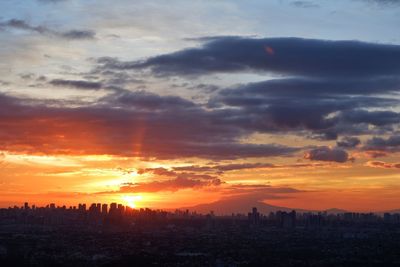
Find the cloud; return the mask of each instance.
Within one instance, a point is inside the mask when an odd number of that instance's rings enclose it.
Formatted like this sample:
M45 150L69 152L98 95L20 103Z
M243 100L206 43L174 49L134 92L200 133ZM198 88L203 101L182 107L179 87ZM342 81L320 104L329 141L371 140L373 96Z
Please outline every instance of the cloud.
M120 90L120 91L106 96L99 101L106 103L112 103L118 106L131 107L135 107L136 109L151 110L171 110L193 109L195 110L199 108L196 104L190 101L177 96L162 96L144 91L143 90L134 92L126 90Z
M230 159L254 157L261 157L290 156L302 148L293 147L276 144L255 144L241 143L237 140L251 132L231 124L222 124L218 118L224 114L215 114L179 97L163 97L153 94L141 92L135 92L130 97L130 102L125 103L105 101L88 106L81 106L74 104L74 107L63 106L64 102L58 103L53 101L46 106L46 101L14 98L10 96L0 95L0 138L4 141L0 142L0 150L6 150L14 152L52 154L104 154L130 156L134 157L167 159L195 157L213 159Z
M51 31L47 28L43 26L32 26L26 22L22 20L16 19L10 19L10 20L2 22L0 22L0 27L3 28L13 28L17 29L30 31L40 33L40 34L44 34L49 32Z
M229 185L225 184L219 177L205 174L197 174L185 171L204 171L206 167L202 168L198 166L190 166L193 168L184 168L175 167L171 169L167 169L162 167L156 168L139 169L137 174L150 174L156 177L154 181L142 183L128 183L120 187L120 190L111 192L101 192L104 193L122 193L131 192L135 193L169 191L173 192L184 189L199 189L207 187L214 187L224 185L223 187L219 187L218 190L220 190L226 195L250 195L259 197L266 194L296 193L301 191L292 188L282 187L272 187L269 185L263 185L259 184L255 185L241 185L243 184ZM213 170L220 170L227 171L248 168L256 168L256 166L265 166L260 163L252 165L250 162L249 164L231 164L219 166L214 166ZM174 179L162 180L158 180L164 177L172 178Z
M89 30L71 30L63 32L59 31L43 26L32 26L27 22L23 20L17 19L11 19L6 21L0 22L0 28L18 29L49 36L56 37L69 40L86 40L95 39L96 32Z
M359 143L354 136L393 134L399 125L400 114L395 111L399 104L399 99L393 96L399 92L400 80L395 74L398 62L387 60L387 51L391 51L391 58L396 58L398 47L392 45L374 44L350 41L329 41L293 38L269 38L211 37L202 39L203 44L198 48L185 49L171 54L153 57L140 62L121 62L112 58L100 58L99 62L103 68L97 73L99 82L83 80L56 79L49 81L50 85L86 90L107 89L110 93L90 105L79 103L69 103L75 108L67 107L68 103L37 101L7 97L2 98L16 113L10 114L4 109L3 135L6 140L14 135L20 138L20 142L9 140L2 147L22 151L46 153L98 153L166 159L197 157L211 159L231 159L261 157L291 156L303 148L276 144L262 144L242 143L238 141L257 133L295 135L316 140L337 140L338 147L355 148ZM139 69L146 68L155 71L171 66L171 71L177 71L187 64L192 64L195 71L188 69L190 73L200 71L205 74L226 70L240 71L244 70L287 73L295 76L233 86L229 88L213 88L207 103L199 103L174 95L160 95L143 91L131 91L123 88L123 84L131 77L126 69ZM348 59L363 55L367 51L372 52L363 64L351 61L343 71L342 60L347 64ZM252 53L259 53L250 49L266 43L273 49L273 53L267 53L262 45L262 59ZM49 122L38 129L26 117ZM116 84L102 80L102 76L115 77ZM203 65L190 62L192 56L199 60ZM282 51L288 51L281 59L268 59L281 56ZM199 88L209 88L208 84L198 84ZM209 60L217 62L218 68L211 64ZM32 27L21 22L19 27ZM51 136L55 138L41 138L39 132L44 136ZM80 129L79 133L75 133L70 129ZM237 70L228 66L241 66ZM31 111L23 115L22 110ZM234 47L240 48L234 53ZM374 60L375 65L367 60ZM363 149L363 151L380 149ZM231 166L238 168L247 166Z
M69 87L79 89L98 90L102 88L102 83L98 82L94 82L79 80L72 80L58 79L54 79L49 82L52 85L60 87Z
M248 122L248 127L255 127L260 131L270 132L283 130L290 131L306 129L318 134L324 134L327 139L336 139L337 135L341 133L360 132L363 128L358 124L371 124L377 126L395 124L399 122L400 114L392 111L371 111L367 109L395 107L400 103L394 98L377 97L376 94L384 92L389 93L398 91L400 82L396 79L384 78L373 81L369 79L359 81L355 80L307 79L278 79L241 85L228 89L222 90L214 97L209 100L209 107L227 107L241 108L242 116L238 115L238 123ZM370 129L366 128L367 133L371 133ZM252 119L245 120L244 116Z
M390 163L379 161L369 161L364 165L366 166L376 168L393 169L400 169L400 163Z
M395 112L391 111L379 111L357 110L352 110L342 114L342 119L345 121L352 123L366 123L377 126L381 126L391 124L398 124L400 121L400 113Z
M177 169L171 170L169 170L165 168L160 167L158 168L152 168L140 169L138 170L138 174L144 174L149 173L158 176L176 177L177 178L187 179L206 180L213 180L218 179L218 177L210 175L204 174L197 174L190 172L178 172L174 171Z
M375 158L384 157L388 156L388 153L383 151L375 151L371 150L369 151L365 151L363 154L368 158Z
M368 43L356 41L332 41L312 39L290 38L255 38L233 37L216 37L204 39L204 44L199 48L189 48L168 54L152 57L142 61L123 62L112 58L100 58L98 62L103 68L124 70L129 69L149 69L157 75L202 75L223 72L262 72L313 77L363 77L395 75L400 74L400 46L396 45ZM272 54L265 51L266 45L275 52Z
M292 5L299 8L318 8L319 6L319 5L310 1L294 1L290 3Z
M345 137L338 141L337 140L337 145L338 147L347 148L354 148L360 144L361 142L359 138L355 137Z
M400 151L400 135L394 135L387 138L387 139L379 137L374 137L371 139L367 140L366 144L364 146L364 150L386 151L389 152L396 152Z
M130 193L159 192L174 192L179 190L188 189L197 189L205 187L215 186L219 186L222 182L218 179L210 180L198 180L179 177L171 180L161 181L155 181L144 183L137 183L121 186L119 191L113 193Z
M281 133L294 134L317 140L335 140L342 135L383 134L391 134L399 123L400 114L391 109L399 105L399 100L392 96L400 92L400 80L397 75L400 71L400 61L392 60L400 57L400 46L350 41L333 41L293 38L255 38L225 36L200 38L201 46L197 48L188 48L172 53L153 57L140 61L120 61L116 58L104 57L98 59L100 72L150 69L154 75L206 75L224 72L272 72L281 76L290 75L291 77L275 79L253 83L243 84L224 89L219 87L209 99L207 105L219 123L262 133ZM266 51L267 46L271 52Z
M304 154L304 158L306 159L320 161L326 161L342 163L352 160L346 151L339 148L333 148L325 146L321 146L314 149L308 151Z
M390 128L378 127L374 130L367 124L384 125L397 122L390 116L397 117L393 112L361 111L373 107L390 107L398 100L365 96L338 97L322 96L310 104L305 97L288 95L274 97L251 86L245 93L242 86L219 92L212 105L204 106L177 96L163 96L143 91L130 91L122 89L112 92L89 106L82 106L82 103L71 103L75 108L69 108L66 102L52 101L51 106L44 101L24 99L0 95L0 114L2 118L0 136L5 140L0 146L4 149L29 153L84 154L107 154L153 158L185 158L196 157L212 159L231 159L259 157L291 156L302 148L275 144L262 144L240 143L240 139L254 133L280 133L295 134L311 138L336 139L339 134L349 135L391 132ZM50 81L50 84L81 89L95 89L102 88L103 84L79 80L67 80L58 79ZM385 115L380 123L379 119L381 114ZM354 117L354 113L362 114Z
M45 3L56 3L70 1L68 0L37 0L37 1Z
M60 33L60 37L71 40L76 40L91 39L95 39L95 32L90 30L71 30L69 31Z
M386 108L398 106L398 99L373 96L380 91L392 92L398 90L399 81L388 79L381 84L369 83L369 79L359 82L351 80L344 80L337 82L329 79L325 80L299 79L279 79L261 82L246 84L219 91L217 95L209 100L208 107L213 108L224 108L231 107L236 110L236 116L226 116L227 120L234 118L236 124L262 132L288 132L304 134L304 130L311 131L310 137L316 136L320 139L336 139L339 134L371 134L375 130L367 125L379 126L395 124L399 123L399 114L392 111L368 111L372 108ZM375 131L382 131L385 129L381 127Z
M224 173L229 171L233 171L251 169L279 169L302 168L308 168L321 167L325 165L321 164L314 164L316 163L311 164L307 163L307 164L302 163L296 164L281 164L283 165L268 163L231 163L233 164L209 165L202 166L196 165L183 166L175 167L171 168L176 171L204 172L209 173L215 173L220 175Z
M266 198L265 195L266 193L271 194L279 194L298 193L303 191L300 191L300 190L288 187L274 187L269 185L261 184L234 184L229 187L225 188L225 194L234 195L250 195L254 197L258 200L262 200Z
M363 1L369 3L376 4L382 6L392 6L400 4L400 0L357 0L359 1Z
M367 95L383 93L395 93L400 91L400 79L396 77L387 77L371 78L365 77L361 79L355 78L350 79L340 78L316 78L305 77L301 78L282 78L274 79L258 82L239 85L235 88L228 89L221 92L222 95L230 96L245 96L249 91L254 95L260 96L281 97L285 97L289 96L296 97L318 98L323 97L341 97L349 95Z

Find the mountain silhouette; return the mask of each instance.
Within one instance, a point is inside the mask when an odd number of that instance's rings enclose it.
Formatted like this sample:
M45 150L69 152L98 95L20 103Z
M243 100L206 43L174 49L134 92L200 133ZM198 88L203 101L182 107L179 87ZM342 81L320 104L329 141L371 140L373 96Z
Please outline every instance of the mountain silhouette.
M233 213L237 213L246 214L251 211L252 207L256 207L260 213L264 214L268 214L271 212L281 211L285 211L289 212L295 210L298 212L316 212L311 210L298 209L285 207L276 206L265 203L261 201L253 200L245 200L241 198L229 198L205 204L200 204L195 206L187 207L183 207L179 209L194 211L204 214L210 213L212 211L218 215L230 215Z

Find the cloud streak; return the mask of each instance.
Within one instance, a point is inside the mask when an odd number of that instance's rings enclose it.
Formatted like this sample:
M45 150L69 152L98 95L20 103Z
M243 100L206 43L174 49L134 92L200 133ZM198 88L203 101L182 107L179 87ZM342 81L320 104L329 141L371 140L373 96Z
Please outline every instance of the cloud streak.
M90 40L95 39L96 32L89 30L79 30L75 29L66 31L59 31L43 26L34 26L23 20L17 19L11 19L6 21L0 22L0 28L15 29L27 31L43 35L51 36L52 37L56 37L69 40Z
M54 79L49 82L51 85L59 87L67 87L79 89L90 90L98 90L102 88L102 83L98 82L93 82L81 80L72 80L58 79Z
M374 168L392 169L400 169L400 163L390 163L379 161L369 161L364 165L366 166Z

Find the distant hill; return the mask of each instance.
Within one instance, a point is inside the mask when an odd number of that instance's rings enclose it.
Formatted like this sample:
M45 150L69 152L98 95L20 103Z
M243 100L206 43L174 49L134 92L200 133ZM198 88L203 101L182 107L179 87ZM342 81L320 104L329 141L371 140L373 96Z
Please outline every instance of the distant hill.
M249 200L244 202L243 199L227 199L225 200L221 200L214 202L206 204L202 204L190 207L183 207L179 209L183 210L187 209L191 211L195 211L199 213L207 214L211 211L218 215L230 215L233 213L239 213L246 214L251 211L252 207L256 207L261 214L267 214L271 212L275 212L279 210L284 211L290 211L295 210L298 212L311 212L310 210L296 209L291 209L293 208L275 206L264 203L260 201L253 201Z

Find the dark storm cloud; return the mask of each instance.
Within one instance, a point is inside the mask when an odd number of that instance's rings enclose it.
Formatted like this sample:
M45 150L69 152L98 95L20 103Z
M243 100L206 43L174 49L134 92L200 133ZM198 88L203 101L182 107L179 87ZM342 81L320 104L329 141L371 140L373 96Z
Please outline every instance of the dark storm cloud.
M0 150L15 151L29 153L72 154L106 154L147 158L173 159L177 158L196 157L214 159L231 159L253 157L289 156L301 149L275 144L249 144L237 142L240 138L249 134L248 130L229 124L221 124L216 118L217 114L189 104L184 100L178 101L173 98L165 98L148 93L135 92L132 97L133 101L128 105L122 106L117 103L105 102L90 106L69 108L60 106L53 102L48 106L34 100L16 98L8 96L0 95L0 137L2 141L0 145ZM149 102L149 108L144 107ZM135 100L135 96L142 101ZM152 101L146 101L147 97Z
M62 87L69 87L79 89L99 90L100 89L102 88L102 83L98 82L93 82L81 80L72 80L58 79L54 79L49 82L52 85Z
M332 41L311 39L289 38L266 38L217 37L207 39L200 48L190 48L168 54L152 57L143 61L123 62L113 58L102 58L98 61L104 68L115 69L150 69L157 75L202 75L220 72L267 72L314 77L367 77L381 75L398 75L400 71L400 46L396 45L368 43L356 41Z
M361 142L359 138L355 137L345 137L338 141L337 140L337 145L338 147L349 148L354 148L360 144Z
M6 21L0 22L0 29L3 28L16 29L23 30L40 34L45 35L71 40L76 40L95 39L96 32L89 30L71 30L63 32L59 31L43 26L34 26L23 20L17 19L11 19Z
M308 151L304 154L304 158L306 159L318 161L326 161L342 163L352 160L349 156L347 152L345 150L338 148L333 148L325 146L321 146L314 149L312 149Z

